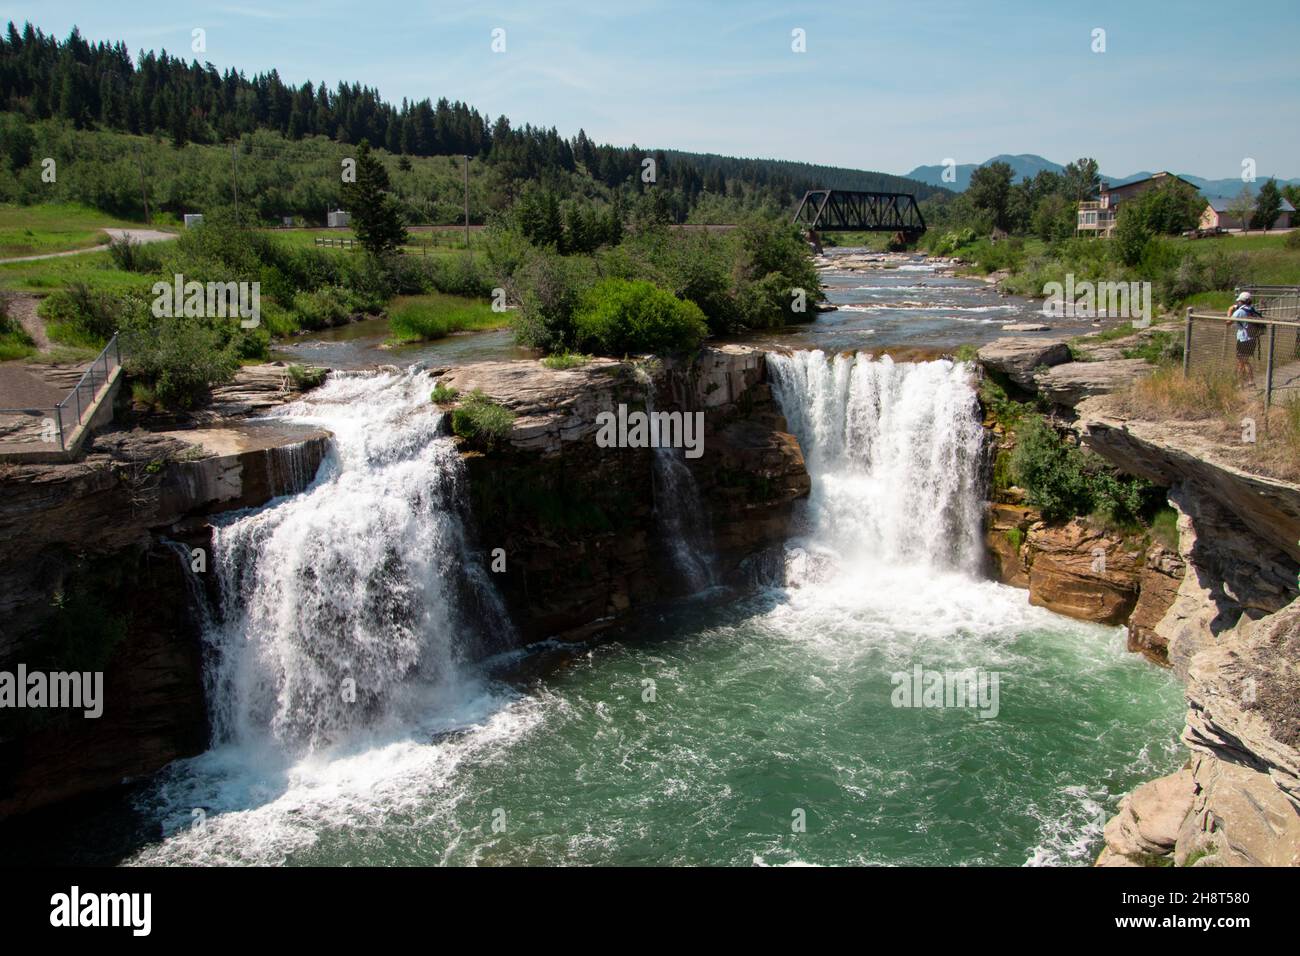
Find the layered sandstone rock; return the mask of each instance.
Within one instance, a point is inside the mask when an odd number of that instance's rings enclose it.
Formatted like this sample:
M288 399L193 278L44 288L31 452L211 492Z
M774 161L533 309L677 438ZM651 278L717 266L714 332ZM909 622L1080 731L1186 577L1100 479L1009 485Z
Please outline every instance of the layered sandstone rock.
M1098 864L1146 863L1171 856L1178 866L1300 865L1300 601L1297 597L1300 545L1295 539L1300 512L1300 486L1243 472L1187 424L1123 421L1104 414L1105 405L1082 403L1080 427L1092 447L1122 469L1171 484L1170 501L1179 512L1179 553L1149 556L1142 583L1163 601L1183 568L1168 609L1155 621L1157 607L1139 608L1130 622L1130 643L1149 654L1163 645L1169 662L1186 684L1188 715L1182 739L1192 752L1190 802L1172 845L1163 830L1159 842L1135 840L1126 804L1107 828L1107 850ZM1177 806L1184 800L1180 781Z
M978 359L984 366L1005 375L1023 388L1032 389L1035 383L1034 375L1038 369L1062 364L1071 361L1071 354L1065 341L1057 339L1004 337L982 346L978 351Z
M1174 774L1145 783L1121 799L1117 814L1106 824L1104 833L1106 846L1096 865L1102 866L1124 866L1143 865L1149 858L1163 856L1173 852L1184 822L1192 810L1195 788L1191 770L1185 768Z
M1087 398L1111 393L1130 386L1134 381L1151 373L1155 368L1143 359L1118 359L1082 362L1072 361L1039 371L1034 376L1034 390L1054 405L1074 407Z
M184 536L183 524L215 512L261 505L273 497L301 490L311 480L328 448L328 435L318 429L270 429L228 421L225 428L161 433L118 427L92 435L80 460L63 464L8 465L0 473L0 669L13 670L19 661L35 668L103 671L105 706L99 719L60 718L0 723L0 819L54 802L115 786L201 750L207 739L199 635L190 611L196 578L164 539ZM60 636L72 631L82 638L68 643Z
M1062 525L1049 526L1040 521L1031 526L1028 533L1030 602L1074 618L1108 624L1124 623L1137 603L1144 554L1123 539L1092 528L1083 519L1074 519Z
M1168 640L1156 628L1175 601L1186 572L1186 562L1180 554L1157 543L1148 549L1138 582L1138 601L1128 620L1128 650L1142 654L1154 663L1168 667Z

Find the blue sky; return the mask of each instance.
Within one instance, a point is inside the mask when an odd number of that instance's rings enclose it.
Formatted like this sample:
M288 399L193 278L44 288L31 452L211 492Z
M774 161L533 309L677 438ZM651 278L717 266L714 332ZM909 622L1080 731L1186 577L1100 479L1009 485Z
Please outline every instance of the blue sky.
M921 164L980 162L997 153L1037 153L1059 162L1092 154L1110 176L1164 168L1214 178L1239 176L1243 157L1255 158L1260 176L1300 177L1300 60L1294 54L1300 11L1297 0L1261 0L1249 4L1030 0L781 3L555 0L475 3L338 0L216 3L88 0L0 1L0 20L31 21L63 38L75 23L88 39L125 40L131 49L160 48L190 56L191 30L206 29L207 52L197 58L251 73L276 67L287 81L360 81L392 100L445 96L466 101L487 113L576 133L581 126L598 141L781 158L901 173ZM807 53L791 52L791 31L805 30ZM506 52L491 52L492 29L505 29ZM1095 28L1105 29L1106 52L1091 51Z

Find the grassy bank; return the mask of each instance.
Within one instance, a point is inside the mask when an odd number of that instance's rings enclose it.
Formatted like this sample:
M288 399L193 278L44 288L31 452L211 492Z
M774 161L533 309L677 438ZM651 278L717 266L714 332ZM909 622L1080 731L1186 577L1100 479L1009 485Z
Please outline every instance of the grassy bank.
M388 307L391 333L394 340L402 343L437 339L456 332L488 330L509 326L508 313L493 311L489 303L482 300L461 296L435 293L425 295L397 297Z
M1067 275L1073 275L1076 282L1150 282L1156 314L1186 307L1222 311L1231 303L1236 287L1254 284L1300 285L1300 245L1285 235L1223 236L1197 240L1181 237L1152 237L1125 263L1122 249L1115 240L1076 238L1050 243L1031 237L1009 237L996 242L967 232L928 237L924 243L931 253L956 255L969 263L963 271L969 274L1007 273L998 286L1001 292L1042 298L1047 282L1065 283Z
M137 227L141 224L118 219L77 203L56 203L30 206L0 204L0 259L84 249L107 244L108 238L102 229L114 227Z
M1197 374L1185 378L1179 365L1162 365L1153 373L1111 399L1118 411L1132 418L1151 421L1169 420L1196 425L1197 435L1218 445L1224 459L1247 470L1291 481L1300 480L1300 396L1285 397L1266 412L1261 402L1240 388L1231 372ZM1244 423L1248 420L1255 426L1248 431Z

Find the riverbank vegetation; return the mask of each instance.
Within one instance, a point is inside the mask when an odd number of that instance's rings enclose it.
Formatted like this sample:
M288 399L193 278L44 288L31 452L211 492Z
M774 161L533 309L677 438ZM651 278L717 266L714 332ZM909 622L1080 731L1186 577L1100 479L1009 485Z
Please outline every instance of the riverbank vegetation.
M247 78L150 52L133 61L120 45L89 44L75 32L64 42L11 24L0 41L0 198L10 212L13 249L80 248L105 242L105 250L43 262L0 265L0 287L52 293L39 309L59 347L96 349L120 329L128 371L163 404L191 405L242 362L266 359L272 339L325 329L365 315L388 315L394 341L409 342L510 323L519 342L549 355L691 351L705 338L811 320L822 294L806 243L782 213L806 190L833 180L844 188L901 189L915 186L897 177L797 164L596 145L581 131L569 140L550 129L490 122L467 104L425 101L394 106L358 85L285 87L274 72ZM223 318L154 316L152 287L181 275L186 282L258 283L261 321L252 329ZM157 245L105 240L100 228L132 221L175 227L191 212L202 212L204 221ZM329 208L348 208L357 245L317 245L320 234L272 227L322 223ZM467 187L470 220L483 227L469 243L411 229L462 220ZM741 225L716 231L706 225L719 220Z
M1010 386L998 374L985 371L980 381L979 396L987 418L1003 433L1003 447L996 454L993 467L993 495L1008 495L1018 488L1027 503L1040 511L1044 520L1050 523L1082 518L1097 528L1129 537L1153 537L1171 546L1165 490L1142 478L1120 473L1099 456L1080 446L1069 431L1057 427L1048 409L1013 397Z
M404 296L394 299L388 306L390 332L395 341L404 343L437 339L456 332L501 328L509 324L508 316L501 312L495 312L487 302L467 297L436 293L414 296Z
M493 222L485 238L486 268L517 310L513 324L520 344L550 353L578 350L607 354L691 349L707 335L721 335L812 320L822 287L807 246L796 229L777 217L751 216L735 229L720 231L671 229L653 197L644 197L613 221L599 209L578 210L572 202L560 214L548 214L552 226L538 230L529 202ZM583 224L604 223L597 242ZM557 208L543 197L535 206Z
M921 204L930 228L918 245L930 254L961 257L976 274L1000 273L999 289L1012 294L1041 297L1048 282L1064 282L1069 273L1079 282L1151 282L1154 309L1159 313L1187 305L1215 310L1227 308L1235 288L1248 284L1300 284L1300 241L1281 235L1226 235L1192 240L1180 234L1195 227L1206 200L1192 187L1175 178L1122 204L1113 239L1075 237L1077 203L1096 198L1100 185L1095 161L1082 159L1068 165L1061 174L1043 171L1030 180L1013 184L1011 168L1002 162L977 169L967 192L950 199L934 197ZM1263 206L1272 204L1267 182L1255 200L1254 221L1261 226L1270 219Z
M451 426L454 434L466 440L469 444L482 448L489 448L502 442L511 434L515 414L503 406L490 400L482 391L475 389L465 396L454 409L451 416ZM435 390L435 402L439 399Z

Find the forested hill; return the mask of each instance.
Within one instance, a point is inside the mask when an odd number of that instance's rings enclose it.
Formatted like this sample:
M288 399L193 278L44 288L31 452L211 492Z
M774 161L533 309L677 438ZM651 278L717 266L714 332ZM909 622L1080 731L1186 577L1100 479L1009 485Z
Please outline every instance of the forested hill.
M911 191L923 196L937 191L934 187L882 174L771 160L757 160L596 144L582 131L567 139L554 128L513 124L506 116L489 117L467 104L444 99L387 103L374 88L342 82L332 91L322 83L287 84L275 70L246 77L243 73L159 52L143 52L135 60L124 43L89 42L75 29L63 42L27 23L21 30L11 22L0 41L0 109L33 128L46 122L69 124L77 131L111 131L167 140L176 149L230 142L269 131L291 142L327 140L344 145L366 141L392 154L413 157L471 155L492 167L507 199L527 180L558 190L578 189L598 195L642 190L642 159L655 157L659 198L672 219L685 220L702 205L713 215L760 207L787 207L807 189L826 185ZM20 141L6 152L11 171L18 174L33 134L12 124L5 131Z
M746 179L765 177L812 184L808 188L829 188L853 190L913 193L920 199L949 191L944 188L893 174L783 160L742 158L669 149L663 151L669 160L687 163L704 173L706 182L711 189L717 177Z

